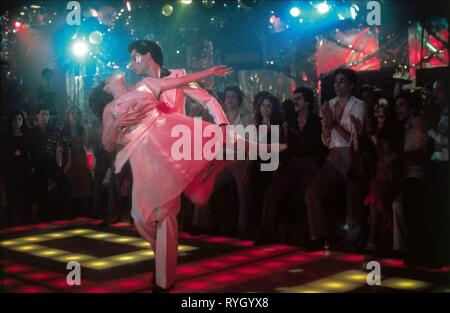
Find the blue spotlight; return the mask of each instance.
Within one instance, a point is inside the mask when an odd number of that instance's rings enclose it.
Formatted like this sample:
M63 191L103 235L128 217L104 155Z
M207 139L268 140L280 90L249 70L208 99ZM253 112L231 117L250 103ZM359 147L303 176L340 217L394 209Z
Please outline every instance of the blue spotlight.
M87 54L89 51L88 46L86 42L81 40L77 40L79 41L74 42L72 46L72 52L75 57L80 58L84 58Z
M297 7L292 7L290 10L290 15L294 17L298 17L299 16L301 12L299 8Z
M322 2L316 5L315 7L320 14L326 14L330 9L330 7L326 2L325 0L324 2Z

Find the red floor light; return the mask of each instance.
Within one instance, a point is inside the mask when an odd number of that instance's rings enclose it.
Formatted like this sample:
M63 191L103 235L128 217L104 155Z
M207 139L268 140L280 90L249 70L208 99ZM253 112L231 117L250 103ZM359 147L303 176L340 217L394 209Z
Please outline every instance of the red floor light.
M364 262L364 256L360 255L352 254L345 254L343 255L338 255L333 258L335 259L350 262L356 263L360 263Z
M207 283L201 282L185 282L187 283L183 283L179 284L180 288L176 288L175 292L177 292L177 289L183 290L187 290L195 292L196 291L200 291L206 289L210 287ZM184 292L186 291L181 291Z
M26 231L32 229L32 227L30 226L15 226L17 227L12 227L5 230L8 232L17 232Z
M286 259L287 261L292 262L302 262L307 260L308 258L305 256L301 255L297 255L295 256L291 256Z
M65 278L64 279L60 279L44 284L50 288L54 288L59 289L58 292L69 292L82 289L91 286L91 282L85 279L82 279L82 285L77 285L69 286Z
M384 266L391 267L400 268L404 267L403 262L402 260L386 259L384 259L380 261L381 265Z
M43 223L35 225L35 228L39 229L44 228L46 228L50 226L50 224L46 223Z
M207 242L216 243L224 243L236 240L231 238L225 237L211 237L203 240L203 241Z
M40 281L45 280L53 279L57 277L58 276L56 273L46 272L41 272L37 273L33 273L24 275L22 277L28 280Z
M133 280L125 280L117 282L117 285L122 287L129 288L133 288L150 286L149 280L144 282L145 281ZM110 283L114 284L116 283L112 282Z
M253 241L246 241L238 240L229 244L231 245L241 247L252 247L253 245Z
M177 274L184 275L188 275L197 274L200 270L198 266L192 266L187 265L183 266L179 266L177 269Z
M16 280L9 278L5 278L0 281L0 285L4 287L11 287L18 284L20 283Z
M7 266L3 269L5 273L12 274L28 272L28 271L35 270L32 267L24 265L9 265L11 266Z
M213 281L219 282L221 283L237 281L239 280L237 276L228 274L218 274L216 275L211 277L210 279Z
M111 227L118 228L123 228L131 226L130 224L124 223L119 223L115 224L109 226Z

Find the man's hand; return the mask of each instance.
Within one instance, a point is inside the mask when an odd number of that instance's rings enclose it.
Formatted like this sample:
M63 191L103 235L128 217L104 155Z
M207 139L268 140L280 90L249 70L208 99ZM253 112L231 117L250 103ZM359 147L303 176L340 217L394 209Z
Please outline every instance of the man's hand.
M352 114L351 116L350 114L350 118L353 125L356 133L359 134L361 133L362 129L362 125L360 121Z
M330 109L328 101L325 101L323 105L320 107L319 116L320 116L323 128L332 129L335 123L336 123L334 118L332 115L331 109Z

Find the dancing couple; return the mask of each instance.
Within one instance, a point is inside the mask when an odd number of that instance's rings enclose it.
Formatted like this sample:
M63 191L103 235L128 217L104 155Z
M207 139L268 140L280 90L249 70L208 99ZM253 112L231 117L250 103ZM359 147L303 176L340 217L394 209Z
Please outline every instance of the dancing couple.
M186 95L201 104L214 119L215 130L223 136L208 137L202 136L201 149L211 142L223 147L231 137L236 146L243 141L246 151L253 147L263 150L262 145L247 141L227 129L228 121L218 101L194 82L211 75L225 76L232 72L230 68L222 65L214 66L203 71L187 75L184 69L166 70L163 66L163 54L161 49L155 42L147 40L138 40L130 44L129 49L131 59L130 68L143 79L133 87L127 88L122 76L114 76L94 89L89 99L91 108L102 119L103 125L102 143L107 151L113 151L117 145L124 145L116 155L115 171L119 172L124 164L129 161L132 169L133 179L131 214L139 234L151 244L155 258L155 267L153 279L153 292L168 292L175 283L178 248L178 231L177 216L180 210L180 199L182 192L194 203L201 205L206 203L212 191L215 178L220 171L231 162L217 159L209 160L202 158L179 159L173 157L172 148L178 138L172 136L173 128L181 125L195 133L194 125L200 122L202 129L211 128L212 124L184 115ZM276 153L286 149L286 145L278 144L273 145L267 144L264 149Z

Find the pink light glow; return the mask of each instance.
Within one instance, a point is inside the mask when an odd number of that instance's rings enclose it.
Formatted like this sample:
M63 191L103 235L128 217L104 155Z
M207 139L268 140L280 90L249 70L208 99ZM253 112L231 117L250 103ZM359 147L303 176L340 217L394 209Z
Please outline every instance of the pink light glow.
M7 273L11 273L12 274L17 273L21 273L33 270L35 268L29 267L31 266L21 265L12 265L4 267L4 271Z
M25 279L38 281L51 279L56 277L57 275L57 274L49 272L38 272L40 273L36 273L28 274L23 276Z
M225 274L218 274L218 275L211 277L211 280L222 283L227 282L238 281L238 279L235 275Z
M209 237L211 238L204 239L204 241L214 243L223 243L232 241L235 239L224 237Z
M198 266L181 266L177 268L177 274L189 275L198 273L200 271Z

